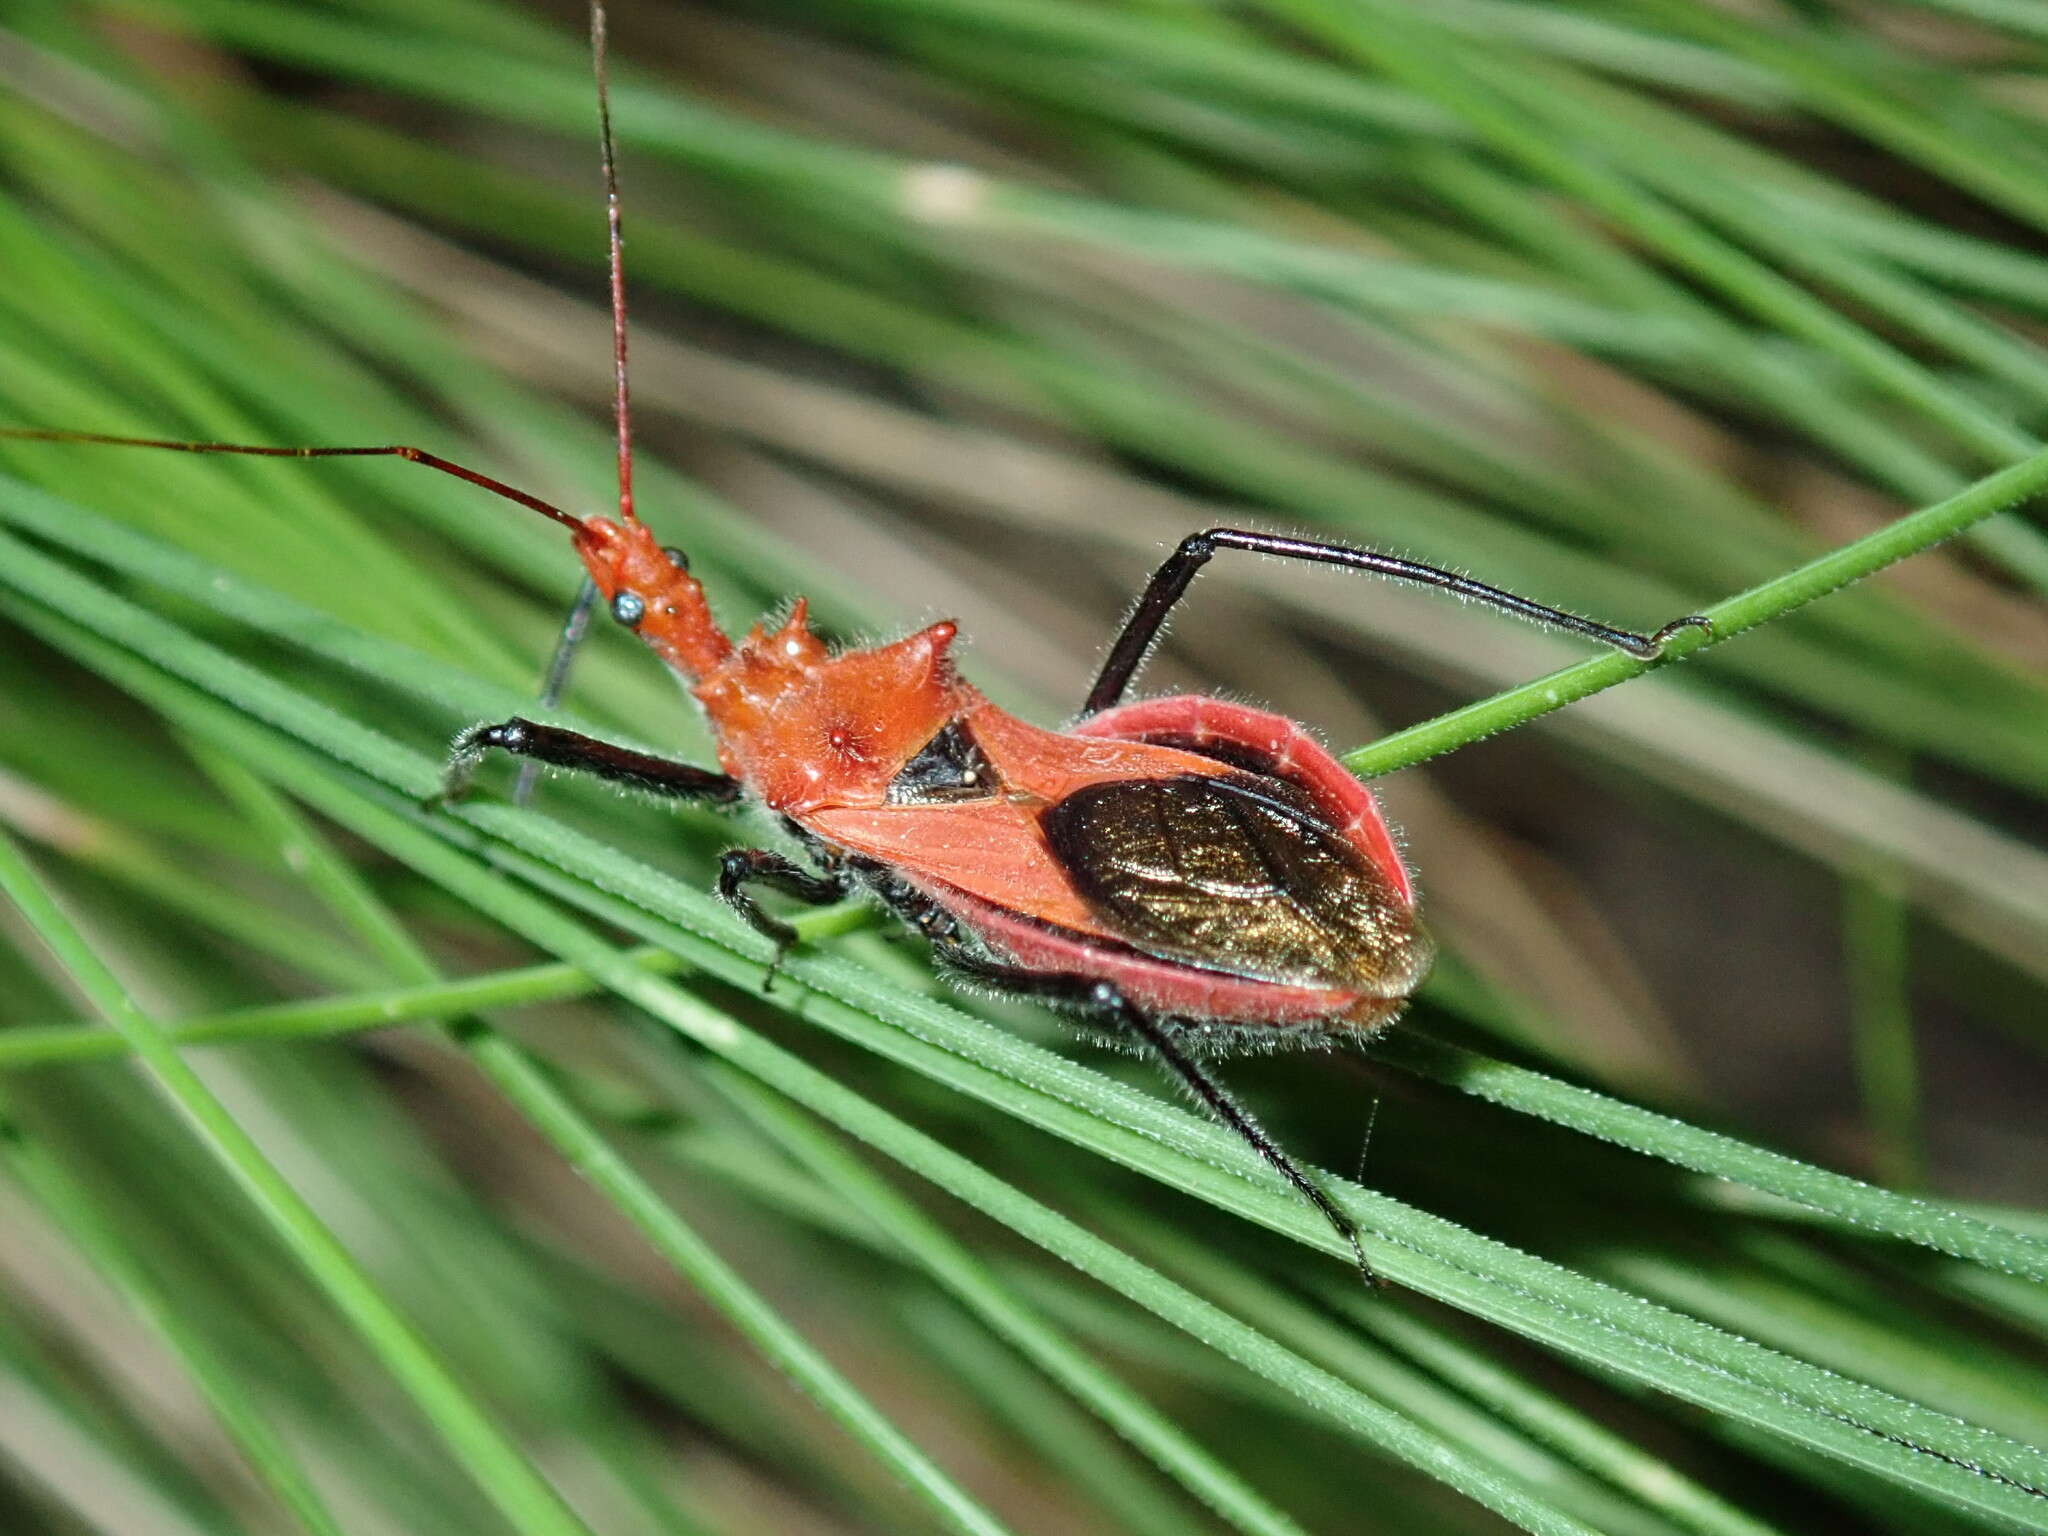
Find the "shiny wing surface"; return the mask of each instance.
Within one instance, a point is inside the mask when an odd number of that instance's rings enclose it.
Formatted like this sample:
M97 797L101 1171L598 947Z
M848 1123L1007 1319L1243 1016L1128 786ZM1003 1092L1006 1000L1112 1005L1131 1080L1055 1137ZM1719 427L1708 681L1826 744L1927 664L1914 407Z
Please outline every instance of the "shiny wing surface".
M1407 901L1367 853L1327 825L1309 794L1282 779L1245 774L1225 776L1192 775L1106 782L1081 788L1042 813L1047 840L1104 926L1138 949L1206 967L1298 985L1346 986L1377 996L1405 996L1419 981L1430 955Z

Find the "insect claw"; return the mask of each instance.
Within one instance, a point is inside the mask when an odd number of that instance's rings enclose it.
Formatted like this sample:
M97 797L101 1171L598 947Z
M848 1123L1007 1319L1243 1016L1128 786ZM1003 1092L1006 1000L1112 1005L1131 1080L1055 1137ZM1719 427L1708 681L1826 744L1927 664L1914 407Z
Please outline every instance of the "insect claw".
M1659 658L1668 642L1684 629L1695 628L1710 638L1716 633L1712 621L1704 615L1688 615L1668 623L1649 637L1648 648L1642 659L1655 660Z

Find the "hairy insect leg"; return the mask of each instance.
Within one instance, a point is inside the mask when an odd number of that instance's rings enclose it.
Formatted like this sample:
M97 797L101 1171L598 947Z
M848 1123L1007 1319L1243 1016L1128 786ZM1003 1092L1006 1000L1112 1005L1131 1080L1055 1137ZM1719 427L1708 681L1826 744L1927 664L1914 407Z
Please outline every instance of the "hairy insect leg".
M1365 1255L1357 1227L1323 1190L1204 1067L1179 1046L1168 1027L1129 1000L1113 983L1078 975L1041 972L993 961L957 941L939 940L934 949L947 964L970 977L1010 993L1068 1008L1117 1027L1136 1038L1219 1122L1245 1142L1323 1216L1352 1249L1357 1268L1368 1289L1381 1284Z
M1232 528L1214 528L1188 536L1156 570L1128 618L1082 708L1083 717L1108 709L1121 699L1152 646L1170 611L1185 594L1197 573L1219 550L1232 549L1349 568L1443 590L1535 623L1569 630L1609 644L1640 660L1655 660L1674 633L1692 626L1712 634L1712 626L1704 616L1690 615L1675 620L1648 636L1600 624L1449 571L1392 555L1346 545Z
M795 927L765 911L748 891L750 885L764 885L812 905L826 905L844 898L853 887L850 878L843 872L820 874L807 870L781 854L765 849L737 848L722 855L716 888L718 896L755 930L775 945L763 991L772 989L775 974L789 948L800 938Z
M658 796L729 803L739 800L741 789L738 781L722 773L624 748L566 729L515 718L501 723L477 725L456 736L441 789L428 803L439 806L458 800L469 788L477 770L492 749L501 750L530 762L584 773Z

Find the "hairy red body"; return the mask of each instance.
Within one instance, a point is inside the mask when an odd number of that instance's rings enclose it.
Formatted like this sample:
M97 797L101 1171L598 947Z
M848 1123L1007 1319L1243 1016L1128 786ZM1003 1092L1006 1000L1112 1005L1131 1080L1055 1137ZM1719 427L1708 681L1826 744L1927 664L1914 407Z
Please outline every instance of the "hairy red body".
M1221 700L1188 696L1144 701L1101 712L1065 733L1037 727L1001 710L957 675L950 654L957 627L943 622L887 645L835 653L810 632L802 602L773 631L758 626L735 646L715 626L699 584L638 525L587 519L575 542L604 598L638 600L640 636L689 682L716 735L721 766L760 801L836 852L888 869L1002 960L1034 970L1108 981L1137 1006L1183 1020L1258 1028L1322 1024L1367 1030L1389 1021L1426 973L1431 949L1415 923L1413 884L1371 793L1293 721ZM1235 784L1258 778L1279 780L1303 794L1321 828L1355 860L1346 892L1366 894L1334 910L1355 932L1324 933L1323 964L1228 935L1209 942L1135 928L1078 881L1073 856L1046 833L1046 814L1093 786L1221 781ZM949 726L964 733L986 765L985 793L907 801L898 791L911 762ZM1290 905L1300 922L1329 928L1332 916L1277 879L1269 886L1235 890L1189 882L1223 912L1271 914Z

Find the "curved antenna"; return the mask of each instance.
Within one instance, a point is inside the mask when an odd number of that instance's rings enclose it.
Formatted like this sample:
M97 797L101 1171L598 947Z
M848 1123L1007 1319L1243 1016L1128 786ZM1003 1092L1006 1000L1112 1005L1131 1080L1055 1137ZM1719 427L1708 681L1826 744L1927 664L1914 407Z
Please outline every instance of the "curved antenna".
M199 454L224 454L281 458L394 457L445 473L551 518L573 530L582 530L582 520L555 505L484 474L410 445L350 446L273 446L131 437L70 430L0 427L0 439L138 447Z
M613 327L614 373L614 410L617 446L618 502L621 518L629 521L635 518L632 482L632 445L629 396L627 307L623 272L621 203L616 170L616 150L610 112L607 23L603 0L592 0L590 30L600 125L601 162L607 203L609 277Z

